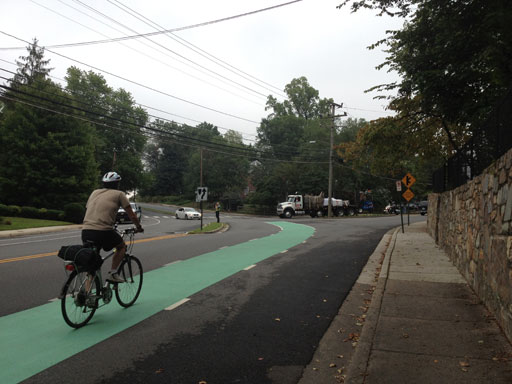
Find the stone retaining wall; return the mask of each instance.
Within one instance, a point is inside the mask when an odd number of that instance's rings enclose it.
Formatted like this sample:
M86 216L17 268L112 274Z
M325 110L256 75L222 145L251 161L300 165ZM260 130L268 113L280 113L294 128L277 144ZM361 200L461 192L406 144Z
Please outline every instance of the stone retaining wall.
M428 220L428 229L431 236L435 238L437 244L446 251L450 258L490 311L494 314L510 340L512 339L512 149L494 164L486 169L484 173L466 184L454 190L440 194L429 195Z

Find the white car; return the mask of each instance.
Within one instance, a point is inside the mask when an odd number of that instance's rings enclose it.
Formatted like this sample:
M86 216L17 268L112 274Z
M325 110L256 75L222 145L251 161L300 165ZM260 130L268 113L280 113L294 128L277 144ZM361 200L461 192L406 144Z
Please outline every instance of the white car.
M176 219L200 219L201 217L201 213L200 213L193 208L179 208L178 210L177 208L175 215Z

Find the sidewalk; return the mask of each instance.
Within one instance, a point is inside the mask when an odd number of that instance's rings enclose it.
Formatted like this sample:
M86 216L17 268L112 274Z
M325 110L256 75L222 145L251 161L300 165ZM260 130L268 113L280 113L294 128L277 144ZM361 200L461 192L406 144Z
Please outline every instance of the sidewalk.
M482 304L444 252L438 248L426 231L426 222L406 226L404 234L398 229L386 235L378 246L321 342L310 365L305 368L300 384L348 383L415 383L448 383L453 384L480 383L512 383L512 347L491 315Z

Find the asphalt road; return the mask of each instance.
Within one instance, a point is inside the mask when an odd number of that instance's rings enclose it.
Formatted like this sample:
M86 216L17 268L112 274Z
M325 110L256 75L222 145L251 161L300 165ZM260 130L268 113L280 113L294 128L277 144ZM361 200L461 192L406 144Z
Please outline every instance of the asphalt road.
M46 321L52 324L54 333L43 334L32 340L36 344L46 342L45 338L62 339L75 346L84 339L91 344L86 348L42 370L26 373L27 383L187 383L296 383L310 360L319 341L381 237L390 229L400 225L400 217L321 219L295 218L287 223L275 218L259 218L222 214L221 219L231 225L229 231L217 234L175 237L198 226L198 222L178 220L169 215L151 212L143 208L145 233L138 238L146 241L135 244L134 253L142 259L146 278L140 300L131 308L121 311L115 302L104 308L100 308L89 325L77 331L70 330L63 321L57 305L49 310ZM28 315L34 310L44 308L51 299L56 297L65 277L60 260L55 256L37 256L55 252L60 245L79 243L79 232L63 233L0 241L0 328L3 334L19 331L16 320L3 327L1 322ZM191 286L185 299L175 301L182 305L156 311L142 319L142 313L168 289L176 292ZM209 275L218 269L223 271L211 283ZM97 342L92 340L103 331L108 336ZM206 213L205 222L214 220L214 213ZM411 221L424 220L419 216L411 216ZM36 256L29 259L19 259L20 256ZM124 323L132 325L117 331ZM303 230L304 244L298 235ZM232 273L226 271L236 264ZM61 352L57 343L54 350ZM171 290L168 284L177 284ZM166 274L168 270L177 275Z

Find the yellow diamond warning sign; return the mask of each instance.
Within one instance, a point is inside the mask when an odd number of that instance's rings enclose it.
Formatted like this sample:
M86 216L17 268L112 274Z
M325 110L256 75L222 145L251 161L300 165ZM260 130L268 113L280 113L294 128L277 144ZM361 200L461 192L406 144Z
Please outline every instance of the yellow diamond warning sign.
M403 177L402 181L404 185L408 188L409 188L415 183L416 179L409 173L408 173Z
M401 195L408 201L409 201L414 197L414 193L409 189L408 189Z

